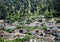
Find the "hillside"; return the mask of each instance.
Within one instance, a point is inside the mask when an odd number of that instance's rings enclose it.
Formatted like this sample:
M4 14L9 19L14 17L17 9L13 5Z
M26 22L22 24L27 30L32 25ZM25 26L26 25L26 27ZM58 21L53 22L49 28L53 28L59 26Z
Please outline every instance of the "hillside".
M60 0L0 0L0 19L6 19L14 21L17 20L15 21L19 20L17 21L22 21L27 18L28 19L34 19L41 15L45 15L47 18L54 17L60 17Z

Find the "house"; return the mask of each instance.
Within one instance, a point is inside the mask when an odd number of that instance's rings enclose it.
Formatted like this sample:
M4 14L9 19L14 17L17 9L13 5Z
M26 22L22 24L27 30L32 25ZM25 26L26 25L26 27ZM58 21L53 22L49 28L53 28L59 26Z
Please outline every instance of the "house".
M35 35L36 33L36 31L32 30L34 31L29 31L30 34Z
M13 39L18 38L22 38L26 35L25 34L19 33L10 33L8 37L10 38L8 39L15 38Z
M46 33L56 36L57 29L58 31L60 29L60 25L59 24L55 24L55 25L50 26L52 27L47 28L47 29Z
M55 24L56 26L56 20L54 18L46 22L46 26L49 27L49 28L54 26Z
M39 30L37 29L29 32L36 37L40 38L38 37L42 36L45 36L45 34L43 30Z
M0 38L1 36L4 32L3 30L0 30Z
M46 19L44 18L42 18L42 23L46 23Z
M38 19L39 20L41 21L39 22L45 23L46 21L45 16L41 16L41 14Z
M0 30L4 30L4 24L0 24Z
M43 30L39 30L39 34L37 35L41 36L45 36L46 35L44 31Z
M5 31L1 30L0 33L0 37L2 37L4 39L8 39L8 37L9 33Z
M2 37L2 38L10 40L13 40L17 38L21 38L25 37L26 34L18 33L5 33L1 35Z
M57 29L57 36L60 36L60 29Z
M53 33L53 30L49 28L48 27L46 33L51 34Z
M39 30L37 29L36 30L32 30L28 32L32 35L38 34Z
M37 26L41 26L42 23L41 23L37 21L34 22L27 25L30 26L35 26L33 27Z
M47 27L47 30L51 30L56 31L58 29L60 29L60 25L58 24L54 24L56 25L51 25L51 27Z
M60 29L57 29L56 34L56 39L59 39L60 41Z
M4 20L0 20L0 30L3 30L4 28Z
M35 34L36 39L37 38L44 37L46 35L43 30L39 30L38 33Z
M0 23L3 23L4 21L5 20L0 20Z
M45 37L47 35L43 32L37 32L39 33L34 33L36 34L32 35L32 38L38 38Z
M19 33L23 33L23 34L27 33L27 30L25 29L17 29L19 30L14 30L14 32Z
M18 26L19 24L20 23L16 21L11 24L14 26Z
M60 29L60 25L56 23L56 19L52 18L54 19L52 19L48 21L47 21L46 25L47 29L52 29L53 30Z
M6 25L4 29L7 30L15 30L16 28L16 26L12 26L8 25L7 26Z

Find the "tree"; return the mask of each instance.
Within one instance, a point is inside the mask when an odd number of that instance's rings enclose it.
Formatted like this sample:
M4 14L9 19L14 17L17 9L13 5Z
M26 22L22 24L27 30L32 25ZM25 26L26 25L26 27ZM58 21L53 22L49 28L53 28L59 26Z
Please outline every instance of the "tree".
M26 18L27 17L29 20L30 16L37 16L38 17L39 15L42 15L42 14L45 15L44 13L47 11L48 11L46 14L46 17L49 17L49 15L51 15L51 17L57 17L60 16L59 12L60 13L60 0L2 0L0 1L0 19L8 19L12 21L18 21L19 20L19 21L23 21L23 18ZM52 12L52 11L55 11L56 13ZM48 13L48 14L47 13ZM54 14L53 13L54 13ZM53 15L52 15L53 14Z
M20 29L24 26L18 26L15 28Z
M18 42L19 41L23 42L28 41L30 40L30 36L27 35L23 38L17 38L16 41Z
M0 42L4 42L4 39L0 38Z

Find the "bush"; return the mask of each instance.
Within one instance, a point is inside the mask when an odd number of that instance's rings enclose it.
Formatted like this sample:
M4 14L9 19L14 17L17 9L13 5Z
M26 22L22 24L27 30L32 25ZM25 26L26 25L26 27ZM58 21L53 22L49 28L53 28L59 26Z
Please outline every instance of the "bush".
M24 26L18 26L15 28L20 29Z
M11 33L15 30L9 30L11 29L7 30L7 32Z
M42 28L44 29L42 30L47 31L47 28L45 27Z
M17 41L21 42L24 42L30 40L30 36L27 35L23 38L17 38L15 41L19 42Z
M0 42L4 42L4 39L0 38Z

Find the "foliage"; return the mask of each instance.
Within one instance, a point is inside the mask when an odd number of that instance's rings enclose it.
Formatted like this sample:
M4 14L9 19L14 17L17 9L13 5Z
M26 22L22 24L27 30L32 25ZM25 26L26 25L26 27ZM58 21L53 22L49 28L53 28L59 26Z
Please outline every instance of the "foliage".
M30 36L28 35L27 35L23 38L17 38L14 40L5 40L5 41L2 39L0 39L1 42L25 42L30 40Z
M5 19L13 21L24 21L26 18L26 16L28 20L29 19L31 15L32 16L31 20L32 19L38 18L35 16L43 15L41 14L48 16L46 17L51 17L49 16L54 17L59 17L60 16L59 12L60 14L60 0L0 0L0 19ZM34 16L35 17L33 17L33 16Z
M24 42L30 40L30 36L27 35L23 38L17 38L16 41L19 41Z
M4 42L4 39L0 38L0 42Z
M57 21L56 19L57 23L59 23L60 25L60 17Z
M23 28L23 26L18 26L15 28L19 29Z
M4 42L13 42L13 40L7 40Z
M4 30L4 27L0 25L0 30Z
M7 30L7 32L11 33L15 30L9 30L11 29Z

